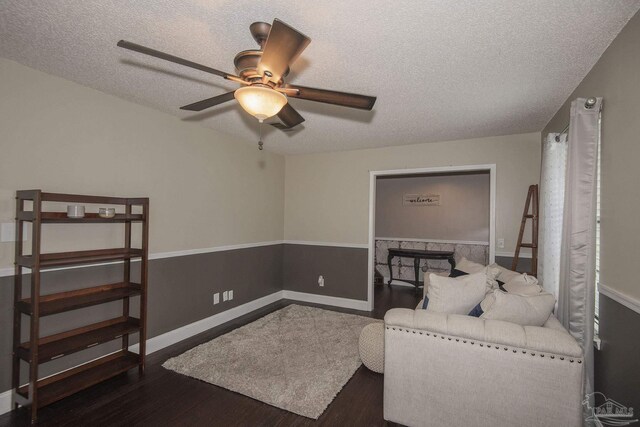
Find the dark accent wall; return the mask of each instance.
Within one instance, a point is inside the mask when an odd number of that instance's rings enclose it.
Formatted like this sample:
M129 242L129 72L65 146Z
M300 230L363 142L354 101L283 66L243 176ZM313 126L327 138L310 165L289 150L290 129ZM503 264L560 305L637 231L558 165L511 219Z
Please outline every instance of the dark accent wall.
M312 245L290 244L285 244L283 251L283 289L307 293L360 300L366 300L368 288L368 249ZM531 259L522 257L518 265L519 271L529 271ZM507 268L511 268L512 257L496 257L496 262ZM325 282L324 288L318 285L318 276L323 275Z
M278 291L282 289L283 245L276 245L151 260L149 264L148 315L148 339ZM46 272L42 276L42 293L52 293L96 285L121 281L122 275L122 265L105 265L101 266ZM1 277L0 285L0 392L10 389L13 310L13 277ZM86 324L101 321L120 314L122 305L119 301L45 317L41 321L41 335L46 336ZM41 365L41 377L117 349L117 342L112 342ZM225 302L213 305L213 293L234 290L234 300ZM23 316L23 337L27 336L29 317ZM138 313L138 298L134 298L131 313ZM133 277L139 274L139 263L132 263Z
M595 390L627 407L633 407L636 418L640 415L640 314L611 299L601 293L599 310L600 318L599 334L601 341L601 351L595 351Z
M368 249L290 244L268 246L175 257L153 260L149 264L148 337L151 338L283 289L300 292L359 300L367 300L368 260ZM52 293L121 281L123 266L117 264L53 271L43 273L43 293ZM1 277L0 285L0 392L10 389L12 333L13 277ZM107 319L121 314L121 302L114 302L45 317L41 321L41 335L46 336L86 324ZM117 349L117 342L111 342L41 365L41 377ZM234 289L234 300L213 305L213 293ZM510 268L511 257L498 257L496 262ZM28 317L23 315L23 338L28 334ZM133 278L139 274L139 263L132 263ZM325 287L318 286L318 275L325 277ZM132 313L137 313L138 302L136 297L132 303ZM28 276L25 276L24 295L28 294ZM526 258L521 268L528 269ZM132 343L138 342L134 335Z
M283 271L283 289L287 290L360 300L366 300L368 288L368 249L310 245L284 244ZM323 275L325 282L324 288L318 285L318 276Z

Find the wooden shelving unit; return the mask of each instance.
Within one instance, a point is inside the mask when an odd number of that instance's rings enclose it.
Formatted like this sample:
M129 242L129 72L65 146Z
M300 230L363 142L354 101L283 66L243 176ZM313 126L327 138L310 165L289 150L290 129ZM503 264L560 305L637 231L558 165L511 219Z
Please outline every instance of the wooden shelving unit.
M144 371L145 360L148 265L149 198L124 198L47 193L40 190L17 191L14 302L13 358L12 386L15 392L16 405L30 406L32 424L36 422L38 409L137 366L141 375ZM50 253L41 253L42 224L71 224L124 223L124 247L106 249ZM41 273L48 269L114 261L123 261L123 281L64 292L48 294L41 284ZM40 338L40 319L45 316L122 300L122 316ZM41 379L38 375L38 365L114 340L121 340L121 350L92 361ZM43 202L57 202L75 204L120 205L125 213L117 213L114 218L101 218L95 213L86 213L84 218L68 218L65 212L42 211ZM24 255L23 226L26 221L32 224L31 250L29 255ZM141 248L132 248L132 225L135 221L142 224ZM129 351L129 334L139 333L139 355ZM129 312L131 297L140 297L139 318L132 317ZM131 260L139 259L141 263L139 282L131 279ZM23 276L25 268L30 270L30 296L23 297ZM29 337L25 342L21 335L21 323L24 315L29 316ZM28 365L28 384L22 386L20 376L21 360ZM133 213L134 207L139 207L142 213Z

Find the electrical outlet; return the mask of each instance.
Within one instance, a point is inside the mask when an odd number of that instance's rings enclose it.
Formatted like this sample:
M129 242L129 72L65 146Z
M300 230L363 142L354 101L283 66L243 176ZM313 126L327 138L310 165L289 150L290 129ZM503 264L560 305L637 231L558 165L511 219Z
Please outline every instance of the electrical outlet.
M223 302L228 300L228 291L224 291L223 294Z
M213 298L213 303L214 305L219 303L220 301L220 294L218 293L214 293Z
M318 284L320 287L324 287L324 278L321 274L318 279Z
M504 238L500 238L499 240L498 238L497 244L498 248L499 248L503 249L505 246L505 240Z
M228 293L228 298L229 300L233 300L233 292L234 292L233 290L229 290Z

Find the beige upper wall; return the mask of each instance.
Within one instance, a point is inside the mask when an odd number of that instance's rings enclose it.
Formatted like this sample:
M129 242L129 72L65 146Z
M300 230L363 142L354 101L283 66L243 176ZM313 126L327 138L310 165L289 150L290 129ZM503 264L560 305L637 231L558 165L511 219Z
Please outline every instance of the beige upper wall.
M150 197L150 251L154 253L283 239L284 160L281 156L257 149L255 145L148 108L43 73L0 58L0 223L13 222L16 190L38 188L47 191L86 194ZM117 225L92 226L82 225L46 225L43 234L45 251L52 251L76 248L98 248L120 243L121 233L112 233ZM14 243L0 243L0 268L13 266Z
M495 251L513 253L515 246L528 186L539 182L541 142L539 133L525 134L384 148L290 156L286 156L285 201L285 239L312 241L367 244L368 234L369 171L459 165L497 164L496 224L496 239L505 238L505 248Z
M488 173L477 174L457 174L424 176L377 178L376 189L375 236L380 237L489 242L490 204L490 177ZM404 194L436 194L440 196L440 206L407 206L402 203Z
M568 123L570 102L576 98L594 96L603 97L602 126L601 238L601 282L605 285L640 301L640 284L637 273L633 267L637 261L638 248L640 241L640 191L638 185L640 181L640 93L640 14L636 14L612 43L592 69L545 128L542 135L552 132L559 132Z

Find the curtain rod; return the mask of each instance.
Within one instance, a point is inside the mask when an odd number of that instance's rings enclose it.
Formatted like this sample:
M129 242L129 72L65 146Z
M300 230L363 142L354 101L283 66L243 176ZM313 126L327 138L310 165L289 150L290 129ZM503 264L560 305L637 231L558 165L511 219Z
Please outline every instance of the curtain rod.
M585 102L585 108L590 109L594 107L598 100L594 97L589 97ZM556 142L559 142L560 136L560 135L566 133L568 130L570 125L568 122L567 124L562 130L555 138Z

